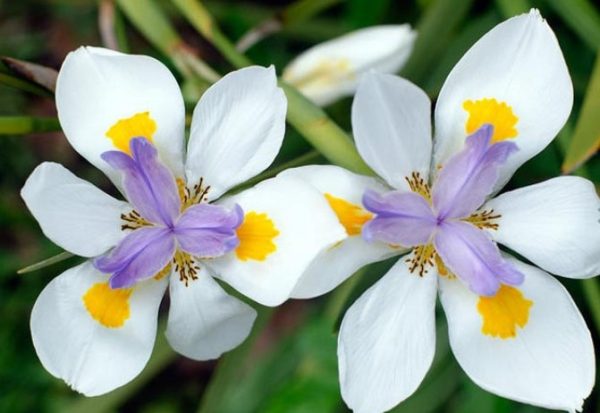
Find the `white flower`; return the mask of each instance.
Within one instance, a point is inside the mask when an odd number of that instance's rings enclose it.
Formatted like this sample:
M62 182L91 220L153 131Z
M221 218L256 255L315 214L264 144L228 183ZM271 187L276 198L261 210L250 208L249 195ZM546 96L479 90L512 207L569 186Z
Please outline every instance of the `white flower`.
M287 299L302 272L321 249L344 236L334 213L327 211L325 199L311 186L293 178L274 178L233 196L220 198L227 190L261 172L273 161L282 143L285 127L286 98L277 84L273 68L250 67L228 74L204 94L194 110L187 154L184 150L184 104L176 80L163 64L150 57L126 55L99 48L81 48L68 55L58 76L56 100L60 122L71 145L86 159L107 174L129 202L118 201L55 163L43 163L32 173L21 194L47 236L69 252L92 259L59 275L42 291L32 311L31 328L34 346L45 369L88 397L106 393L132 380L143 368L150 357L156 334L158 308L168 285L171 303L166 334L171 346L182 355L199 360L212 359L240 344L248 335L256 315L252 308L225 292L212 276L219 277L247 296L265 305L277 305Z
M507 398L544 407L572 411L580 410L595 381L594 349L589 330L565 288L545 271L570 278L588 278L600 273L600 200L592 183L579 177L561 177L486 199L464 191L484 182L488 196L497 191L508 181L516 169L547 146L566 122L572 107L572 85L558 42L536 9L498 25L472 47L451 72L441 92L435 110L435 147L431 139L431 101L418 87L398 77L373 73L363 78L354 100L352 118L354 135L359 153L382 180L359 176L333 166L311 166L288 171L283 175L305 178L324 194L349 234L339 246L321 254L297 285L293 295L304 298L326 293L366 263L407 252L406 247L416 247L355 302L343 318L338 344L339 372L343 399L355 412L372 413L387 411L411 395L418 387L432 363L435 347L435 306L437 290L448 321L451 348L464 371L482 388ZM469 203L479 210L458 216L458 222L490 247L484 256L476 243L464 238L451 243L436 238L445 219L436 208L436 186L443 178L446 189L438 188L459 210ZM484 171L465 181L456 167L469 151L470 142L485 136L491 149L510 142L519 149ZM407 197L434 211L412 216L408 209L393 210L395 200ZM510 283L489 270L499 263L487 260L492 254L512 269ZM503 244L537 266L530 265L497 250L494 243ZM484 285L467 281L490 275L502 284ZM375 240L401 234L405 240L394 246ZM423 233L432 233L429 243L418 245ZM391 193L379 199L365 189ZM365 234L375 241L367 243L360 236L364 224ZM420 221L435 229L422 233ZM443 258L440 247L455 254ZM484 290L481 296L471 290Z
M409 58L416 35L408 24L399 25L375 26L358 30L314 46L301 54L288 64L283 73L283 79L295 87L316 104L320 106L326 106L345 96L350 96L355 92L359 76L372 69L387 73L394 73L400 70Z

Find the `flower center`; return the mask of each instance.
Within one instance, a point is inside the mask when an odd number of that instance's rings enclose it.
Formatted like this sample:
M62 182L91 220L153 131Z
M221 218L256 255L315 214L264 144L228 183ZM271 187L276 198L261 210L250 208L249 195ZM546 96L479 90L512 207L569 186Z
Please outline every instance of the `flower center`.
M180 279L187 286L189 281L195 280L200 267L197 260L218 257L233 250L240 244L236 230L243 221L243 212L237 204L232 209L204 202L210 187L201 180L190 189L181 178L176 180L170 170L160 162L156 148L149 140L143 137L129 139L129 152L111 151L101 154L104 160L122 173L122 184L126 195L134 210L122 215L122 230L131 231L113 250L95 260L95 266L101 271L111 274L110 286L114 288L130 287L138 281L161 276L170 268L179 273ZM117 124L125 137L125 125L133 121L129 119Z
M411 272L423 277L431 268L436 267L440 275L449 276L455 275L468 285L471 290L481 296L494 296L502 284L519 284L523 279L523 274L503 258L497 246L483 230L498 230L500 215L491 210L478 210L493 190L498 176L497 170L517 147L511 142L491 143L495 128L487 123L466 139L465 148L450 159L439 172L432 187L415 171L407 179L411 192L394 191L382 195L368 189L363 196L363 202L367 210L376 216L363 227L363 237L368 241L376 240L413 249L407 260ZM488 101L481 104L493 104Z

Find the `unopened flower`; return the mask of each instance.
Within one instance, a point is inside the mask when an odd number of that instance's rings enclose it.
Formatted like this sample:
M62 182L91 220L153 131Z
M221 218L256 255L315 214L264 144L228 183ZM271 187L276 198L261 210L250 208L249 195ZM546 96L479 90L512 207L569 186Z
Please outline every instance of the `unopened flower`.
M93 258L56 277L41 293L32 311L31 326L34 346L45 369L88 396L103 394L130 381L142 370L150 356L156 334L158 309L167 286L171 297L166 335L170 344L179 353L197 360L213 359L238 345L248 335L256 315L250 306L226 293L212 277L219 277L244 294L265 305L277 305L287 299L298 278L319 250L338 240L342 234L336 218L318 191L294 178L275 178L227 198L220 197L229 189L258 174L272 162L281 145L285 127L286 98L277 84L273 68L251 67L230 73L204 93L194 112L186 154L184 150L184 104L175 79L161 63L151 57L126 55L99 48L82 48L68 55L59 74L56 95L59 119L69 142L82 156L106 173L128 202L115 199L55 163L43 163L32 173L21 194L46 235L54 242L73 254Z
M372 73L361 81L353 105L352 124L359 153L384 182L352 174L339 168L314 166L288 171L286 175L303 177L324 193L348 235L338 248L345 250L342 257L335 248L322 253L298 283L294 295L307 297L325 293L364 264L396 254L404 254L391 269L353 304L343 319L338 344L339 372L343 398L356 413L386 412L416 391L433 361L435 346L435 306L437 290L448 320L450 345L459 363L475 383L496 394L530 404L571 411L579 410L594 385L595 361L590 333L567 291L548 272L571 278L585 278L600 274L600 200L592 183L579 177L561 177L492 197L510 178L517 168L549 144L567 120L572 106L572 84L556 38L536 9L525 15L512 18L490 31L467 52L450 74L440 94L435 111L435 145L431 144L430 99L412 83L391 75ZM530 265L499 250L500 243L537 266ZM333 274L333 280L319 281L319 274Z
M284 80L297 88L307 97L318 105L323 106L330 104L343 97L350 96L355 92L359 76L368 71L374 69L386 73L394 73L400 70L409 58L416 34L407 23L402 25L390 25L367 27L319 44L309 49L301 54L286 66L283 75Z

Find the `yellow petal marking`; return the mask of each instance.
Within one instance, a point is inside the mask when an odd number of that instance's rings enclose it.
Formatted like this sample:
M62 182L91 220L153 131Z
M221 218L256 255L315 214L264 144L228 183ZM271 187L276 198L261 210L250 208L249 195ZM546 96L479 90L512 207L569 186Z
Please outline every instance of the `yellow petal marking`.
M511 106L504 102L499 102L493 98L484 98L475 101L467 100L463 102L463 107L469 114L465 127L467 134L472 134L485 124L491 124L494 128L492 139L492 143L516 137L519 133L515 127L518 121L518 117L513 112Z
M252 211L245 214L244 221L237 230L237 235L239 239L240 243L236 250L237 257L242 261L252 260L263 261L272 253L276 251L277 247L274 240L279 234L279 232L272 221L266 213L259 213Z
M129 143L132 138L139 137L144 137L150 141L151 141L157 127L156 122L150 117L149 112L141 112L143 113L138 113L128 118L120 119L106 132L106 136L113 141L113 145L118 149L130 155Z
M339 221L345 229L347 234L350 236L361 234L362 226L374 216L372 214L361 207L345 200L334 196L328 193L325 193L325 197L336 215Z
M529 300L516 288L502 284L495 296L487 297L481 296L477 305L477 309L483 320L482 333L493 337L505 339L516 337L517 327L524 328L528 321L530 309L534 302Z
M122 327L130 316L129 298L133 290L129 288L123 289L112 289L107 282L103 283L95 283L83 296L83 301L87 310L93 319L105 327L110 328L115 328Z

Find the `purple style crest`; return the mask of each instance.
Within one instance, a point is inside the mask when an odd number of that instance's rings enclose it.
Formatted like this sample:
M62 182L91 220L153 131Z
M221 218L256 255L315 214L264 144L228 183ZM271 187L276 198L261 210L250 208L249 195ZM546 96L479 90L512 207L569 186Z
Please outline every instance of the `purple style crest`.
M364 207L377 215L363 227L363 237L368 241L377 240L406 247L433 244L437 253L449 269L468 285L471 290L480 295L494 295L502 283L516 285L523 281L523 274L501 256L500 250L487 234L469 222L464 221L480 207L491 193L498 178L498 169L517 148L514 143L505 141L491 144L493 127L486 124L467 138L464 149L449 159L439 174L433 186L431 203L418 193L394 191L382 195L368 189L363 196Z
M200 204L191 206L183 211L175 178L169 169L159 161L157 149L146 138L138 137L130 141L131 156L119 151L109 151L102 154L102 158L110 165L121 172L123 177L123 185L127 199L147 224L130 233L113 249L94 261L95 267L100 271L111 274L110 285L113 288L129 287L139 281L152 277L168 265L178 249L194 257L215 257L220 256L236 248L239 243L236 230L241 224L244 218L243 210L237 204L230 210L214 204Z

